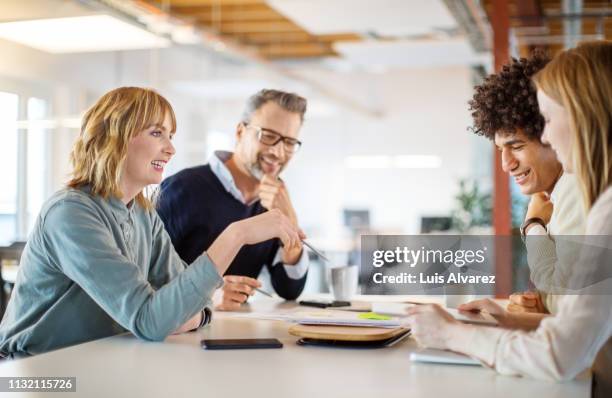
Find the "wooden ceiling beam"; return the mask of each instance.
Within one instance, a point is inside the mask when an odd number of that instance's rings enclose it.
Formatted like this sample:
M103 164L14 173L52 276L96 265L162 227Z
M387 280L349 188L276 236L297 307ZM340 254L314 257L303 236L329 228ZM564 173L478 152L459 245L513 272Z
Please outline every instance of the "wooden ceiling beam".
M540 4L537 0L515 0L515 9L513 14L513 18L521 20L522 26L542 26L544 23L543 16L543 12L542 8Z
M202 6L233 6L256 5L266 5L265 0L170 0L171 7L185 7L189 6L193 7ZM164 1L158 0L157 3L163 5Z
M292 32L284 34L280 37L277 33L259 32L255 33L250 33L240 34L233 37L243 42L254 45L260 45L280 43L291 43L320 42L330 43L338 41L359 41L363 39L358 35L352 34L315 35L312 35L306 32Z
M305 32L288 32L280 36L276 33L264 32L248 32L250 33L236 34L233 36L238 40L251 45L260 45L270 43L299 43L310 42L316 40L316 36L311 35Z
M234 21L241 22L254 21L287 20L284 16L272 10L242 11L223 11L219 12L213 11L187 12L172 10L180 15L202 21L214 21L218 20L223 21Z
M253 12L277 12L266 4L248 4L246 5L221 5L213 6L209 5L193 6L180 6L170 5L170 11L184 14L205 13L213 12L230 13Z
M223 34L244 34L252 32L273 32L277 33L292 32L303 32L303 30L298 26L289 21L280 21L271 23L261 22L222 22L214 25L215 30L216 30Z
M276 45L260 46L258 50L259 54L267 58L272 58L276 59L283 58L294 58L317 57L335 55L335 53L331 47L319 44L304 43L302 44L290 46Z

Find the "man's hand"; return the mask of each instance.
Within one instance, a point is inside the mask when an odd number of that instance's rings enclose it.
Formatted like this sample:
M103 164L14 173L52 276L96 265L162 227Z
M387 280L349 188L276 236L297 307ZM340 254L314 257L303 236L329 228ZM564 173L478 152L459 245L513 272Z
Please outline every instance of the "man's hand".
M290 200L288 192L283 181L269 175L264 175L260 182L259 191L259 197L263 207L269 210L278 209L293 222L297 227L297 217Z
M261 283L257 280L246 276L227 275L223 277L224 281L223 287L219 289L220 295L219 297L215 297L215 309L222 311L231 311L238 310L241 304L247 301L247 299L255 293L255 288L261 287Z
M433 348L442 349L450 349L449 342L453 337L455 328L461 323L456 320L447 312L438 305L434 304L427 304L425 305L415 305L407 309L408 317L407 319L410 326L412 335L420 345Z
M510 303L508 304L507 309L509 312L522 313L548 313L545 308L541 298L540 294L536 292L524 292L522 293L515 293L510 296Z
M543 192L539 192L532 195L529 203L526 215L525 220L532 218L539 218L543 220L547 224L548 224L552 215L553 209L553 204L547 194Z
M298 223L297 216L290 200L288 192L283 181L267 174L260 180L259 195L262 206L269 210L278 209L298 228ZM282 259L284 264L296 264L301 256L303 248L301 244L289 248L283 247Z

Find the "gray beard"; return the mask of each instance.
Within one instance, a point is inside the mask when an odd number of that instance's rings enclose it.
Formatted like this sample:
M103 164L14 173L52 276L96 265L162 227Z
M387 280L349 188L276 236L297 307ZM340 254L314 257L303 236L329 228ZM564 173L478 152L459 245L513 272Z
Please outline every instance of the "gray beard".
M252 176L259 181L263 178L264 174L259 165L258 161L249 167L248 168L249 171Z

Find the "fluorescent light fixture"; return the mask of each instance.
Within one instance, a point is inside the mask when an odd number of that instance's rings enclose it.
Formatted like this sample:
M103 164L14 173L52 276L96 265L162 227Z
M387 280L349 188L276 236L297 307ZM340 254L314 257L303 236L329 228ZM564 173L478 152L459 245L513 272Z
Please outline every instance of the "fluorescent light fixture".
M438 156L426 155L400 155L396 156L376 155L371 156L349 156L345 158L345 167L352 169L383 169L390 168L413 169L426 169L439 168L441 165L441 160Z
M179 26L173 29L171 33L172 40L179 44L192 45L199 44L202 42L202 38L196 29L192 26L187 25L185 26Z
M0 38L15 42L44 51L52 53L95 52L166 47L170 44L169 40L155 35L143 29L108 15L91 15L86 16L46 19L30 20L0 23Z
M439 168L441 165L441 160L438 156L426 155L402 155L394 157L393 161L393 165L397 168L424 169L425 168Z

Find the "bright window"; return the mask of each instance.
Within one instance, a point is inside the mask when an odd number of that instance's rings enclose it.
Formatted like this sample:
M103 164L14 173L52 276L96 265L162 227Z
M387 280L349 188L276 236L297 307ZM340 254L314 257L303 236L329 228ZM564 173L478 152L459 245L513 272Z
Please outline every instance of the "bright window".
M42 121L47 115L47 102L38 98L29 98L27 104L27 115L30 122L27 131L27 195L26 216L27 234L31 231L49 189L48 176L48 144L49 130L36 121Z
M18 147L17 125L19 106L19 98L16 94L4 92L0 92L0 139L2 143L3 152L0 160L0 244L4 244L9 243L14 240L17 230L17 179L18 157L17 159Z
M49 193L49 185L50 169L48 160L50 143L48 125L45 126L45 119L48 115L48 102L42 99L0 91L0 137L3 151L0 162L0 246L4 246L16 240L25 240L32 228L42 205Z

